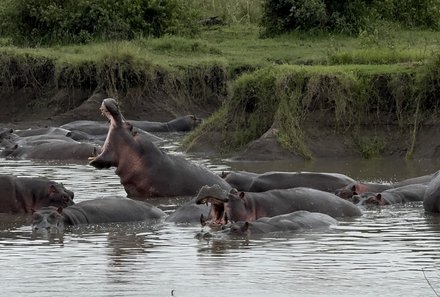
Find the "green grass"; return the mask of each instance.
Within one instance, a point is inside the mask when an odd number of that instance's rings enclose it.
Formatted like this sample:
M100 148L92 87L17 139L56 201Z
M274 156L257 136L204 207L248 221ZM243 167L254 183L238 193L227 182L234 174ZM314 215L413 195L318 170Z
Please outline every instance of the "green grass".
M119 41L96 43L85 45L75 45L34 48L23 48L0 44L0 52L6 54L40 56L49 57L55 60L57 64L75 64L102 60L106 56L131 56L134 60L146 62L168 68L175 68L179 69L193 65L216 63L221 63L232 69L239 69L245 66L255 69L278 64L309 65L355 65L366 64L381 68L385 65L396 65L396 69L402 67L413 67L423 63L439 50L440 44L440 34L428 31L402 31L394 32L386 41L366 44L363 37L352 37L318 32L313 34L297 33L292 33L269 39L259 39L259 27L248 23L217 27L213 29L206 29L198 36L193 38L168 36L158 39L140 39L129 41ZM325 71L325 67L318 69Z

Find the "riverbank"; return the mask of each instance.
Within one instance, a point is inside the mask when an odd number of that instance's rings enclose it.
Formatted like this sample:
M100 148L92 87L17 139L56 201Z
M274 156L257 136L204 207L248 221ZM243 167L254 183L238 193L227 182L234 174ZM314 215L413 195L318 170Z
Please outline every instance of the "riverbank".
M74 120L85 119L102 120L98 109L103 97L116 97L120 102L127 118L157 121L165 121L184 114L195 114L206 119L205 123L184 142L187 150L207 150L242 159L263 159L267 160L289 158L308 159L354 157L371 158L389 156L416 158L436 158L439 154L437 111L438 107L437 64L430 62L438 51L439 35L429 31L384 31L385 39L373 34L365 34L355 38L321 33L314 34L295 33L269 39L260 39L258 26L249 25L215 27L204 31L196 38L169 37L151 39L44 48L20 48L7 45L7 40L0 49L0 121L6 125L58 125Z

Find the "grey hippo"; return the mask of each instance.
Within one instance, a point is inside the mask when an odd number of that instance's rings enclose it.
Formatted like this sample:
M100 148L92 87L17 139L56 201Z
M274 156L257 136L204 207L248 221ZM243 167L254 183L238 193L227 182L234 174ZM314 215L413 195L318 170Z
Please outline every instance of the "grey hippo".
M240 192L234 189L226 191L215 185L213 186L204 186L200 191L196 198L196 203L199 204L211 203L211 210L209 216L211 224L218 225L222 225L227 224L229 220L233 222L242 221L254 221L262 217L271 217L300 210L304 210L323 213L335 217L354 217L363 215L358 207L351 203L342 199L331 193L309 188L300 187L288 189L272 190L264 192Z
M328 228L333 225L337 225L338 221L330 216L325 214L300 210L291 213L269 217L263 217L251 222L245 221L246 222L241 221L225 226L220 232L229 236L250 237L254 235L260 235L277 232L300 232L308 230ZM206 237L206 235L202 233L202 237Z
M329 192L334 192L338 189L357 182L346 175L336 173L312 172L283 172L273 171L260 174L243 171L224 173L224 179L234 188L240 191L253 192L261 192L276 189L283 189L299 187L307 187Z
M41 230L47 230L53 232L59 232L63 231L65 225L102 224L107 223L143 221L154 222L158 222L165 218L166 214L158 208L146 202L134 200L127 198L100 198L91 200L83 201L72 206L64 208L51 206L38 209L33 213L32 222L32 229L36 231Z
M426 184L412 184L404 186L388 189L379 193L366 192L361 194L355 195L348 199L350 201L356 204L361 205L377 205L379 206L397 204L402 204L410 202L414 202L423 201L427 186Z
M433 177L432 180L428 183L426 191L424 196L423 205L426 212L435 213L440 213L440 175L438 171Z

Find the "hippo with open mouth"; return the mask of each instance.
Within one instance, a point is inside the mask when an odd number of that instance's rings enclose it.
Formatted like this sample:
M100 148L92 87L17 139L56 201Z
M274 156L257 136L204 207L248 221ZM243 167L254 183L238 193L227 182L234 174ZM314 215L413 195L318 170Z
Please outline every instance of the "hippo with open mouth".
M166 197L195 195L202 186L215 184L224 189L230 189L229 184L220 177L201 165L195 164L179 156L169 155L162 151L152 142L136 133L132 133L130 129L132 125L126 122L115 99L109 98L103 100L100 110L110 121L110 125L106 140L99 155L91 160L89 164L99 169L113 167L117 168L116 173L120 178L129 198L143 198L167 196Z
M323 213L335 218L340 217L354 217L362 214L358 207L353 204L338 197L334 194L314 189L301 187L289 189L272 190L264 192L239 192L234 189L226 191L215 185L211 187L205 185L200 191L196 198L196 203L199 204L211 203L210 218L210 223L216 225L223 225L228 223L228 221L234 222L241 221L254 221L262 217L271 217L300 210L304 210Z

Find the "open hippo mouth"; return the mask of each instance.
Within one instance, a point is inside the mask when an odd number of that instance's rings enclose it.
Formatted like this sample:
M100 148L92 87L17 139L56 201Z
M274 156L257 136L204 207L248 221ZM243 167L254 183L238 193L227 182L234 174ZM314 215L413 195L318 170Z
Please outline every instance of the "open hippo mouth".
M215 197L206 197L200 200L197 200L197 204L207 204L205 205L211 204L211 208L209 216L210 218L210 224L215 225L224 225L228 223L228 215L226 210L227 208L227 201L222 200Z
M217 185L211 187L207 186L202 187L198 194L196 198L196 204L211 204L211 208L209 216L210 218L210 224L215 225L224 225L228 223L228 201L229 203L228 193Z
M119 106L116 100L112 98L106 98L108 99L104 99L101 105L100 109L102 114L107 117L111 124L112 127L121 126L123 122L124 118L119 109Z

